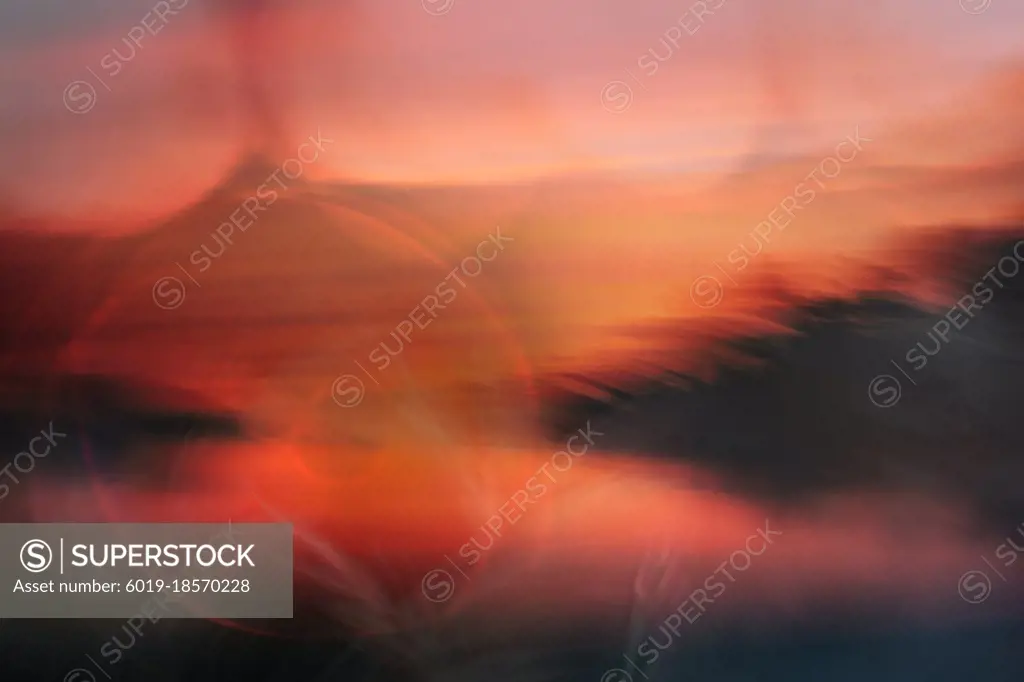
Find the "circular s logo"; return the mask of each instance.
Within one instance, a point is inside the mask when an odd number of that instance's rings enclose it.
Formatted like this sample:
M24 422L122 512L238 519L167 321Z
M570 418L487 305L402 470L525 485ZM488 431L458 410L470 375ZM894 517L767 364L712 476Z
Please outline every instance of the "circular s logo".
M92 110L96 103L97 95L96 89L88 82L78 80L70 83L65 89L63 95L63 101L67 109L71 112L77 114L85 114Z
M874 405L881 408L888 408L893 406L900 400L901 394L901 386L899 381L892 375L879 375L870 382L868 388L868 392L869 398Z
M422 8L429 14L433 16L441 16L450 12L456 0L421 0Z
M993 0L960 0L960 5L963 11L969 14L976 15L983 13L991 6Z
M618 114L623 112L630 107L633 101L633 93L628 84L620 80L609 81L602 89L601 94L602 106L610 113Z
M338 406L346 408L358 406L362 401L365 394L365 384L357 377L351 374L347 374L338 377L333 383L331 390L333 400Z
M156 281L152 290L152 297L157 306L165 310L172 310L177 308L184 302L185 296L185 286L178 278L167 276Z
M976 604L985 601L989 596L992 590L992 584L990 578L983 571L975 570L964 573L958 582L958 591L962 599L969 603Z
M422 592L427 599L435 603L439 603L444 602L451 598L454 592L454 580L449 572L440 569L434 569L426 574L421 581Z
M32 573L39 573L46 570L52 564L53 554L51 548L46 542L38 539L34 539L25 543L22 547L20 553L20 559L23 566L26 570Z
M697 305L705 309L717 306L724 299L724 288L720 282L714 277L707 275L702 275L694 280L690 288L691 300Z

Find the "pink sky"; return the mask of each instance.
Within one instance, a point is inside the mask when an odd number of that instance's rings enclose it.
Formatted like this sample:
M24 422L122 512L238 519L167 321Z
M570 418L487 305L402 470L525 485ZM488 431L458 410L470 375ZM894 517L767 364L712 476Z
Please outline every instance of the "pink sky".
M645 169L708 172L729 171L745 156L812 151L842 137L855 126L896 137L911 120L915 126L962 102L998 64L1011 64L1022 56L1013 26L1021 11L1015 4L996 2L982 15L966 15L955 2L911 2L870 9L834 1L814 3L729 0L681 40L652 76L636 64L651 49L666 55L661 39L687 12L688 5L658 0L624 4L528 0L499 8L458 2L444 16L431 16L417 3L305 3L274 14L272 37L257 62L289 133L298 140L320 127L337 137L341 151L315 170L323 176L385 182L464 183L522 180L598 170L632 173ZM193 196L219 179L240 151L240 106L231 100L238 80L224 27L203 3L188 4L143 45L118 74L97 85L97 104L85 115L66 110L60 95L72 80L95 81L88 69L104 77L101 61L135 27L150 8L146 3L125 3L79 30L57 14L32 36L0 46L5 58L20 65L3 76L7 100L3 142L21 161L0 175L0 187L36 206L66 211L160 212ZM635 90L631 107L616 116L601 106L602 87L622 78ZM973 142L955 161L985 151ZM13 18L29 24L29 10Z

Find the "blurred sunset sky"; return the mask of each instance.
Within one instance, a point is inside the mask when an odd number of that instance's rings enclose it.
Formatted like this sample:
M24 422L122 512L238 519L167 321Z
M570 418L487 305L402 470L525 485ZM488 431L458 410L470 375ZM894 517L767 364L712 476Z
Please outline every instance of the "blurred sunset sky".
M1019 31L1024 9L1011 2L994 2L984 13L970 15L955 2L857 3L730 0L696 22L687 4L650 0L641 3L524 1L499 6L460 2L434 17L416 2L186 3L137 49L123 39L152 7L141 0L96 5L50 0L0 9L0 47L6 62L0 143L11 161L0 170L0 193L14 211L39 217L50 231L103 234L139 232L203 197L273 128L280 159L317 130L336 142L303 178L403 189L416 212L428 211L444 233L469 239L517 216L529 288L559 291L551 314L592 327L704 312L676 294L729 253L840 142L856 132L872 141L783 233L776 233L751 272L767 272L775 262L798 263L810 282L830 290L844 279L836 261L863 254L875 259L900 231L937 223L985 224L1006 219L1018 209L1024 52ZM96 88L96 106L84 114L69 113L60 95L76 79ZM633 89L629 109L615 114L603 107L602 89L615 80ZM666 44L663 36L687 14L696 32ZM130 59L111 77L99 62L115 48ZM579 357L579 333L561 334L560 356ZM665 59L651 76L637 64L651 50ZM239 79L256 82L258 113L238 87Z
M682 572L695 582L769 516L787 533L727 611L747 623L801 616L822 607L878 609L912 621L985 619L963 611L956 580L1003 532L990 520L1020 500L1006 489L1022 469L992 432L927 440L922 424L951 429L957 420L928 413L875 410L863 390L885 365L872 296L904 296L885 339L901 357L907 325L959 293L1002 236L1020 228L1024 204L1024 3L1008 0L705 0L521 0L505 3L464 0L175 0L156 34L125 42L155 7L151 0L32 0L0 7L0 240L2 416L8 426L53 419L75 433L73 464L53 456L0 503L0 516L25 520L288 520L365 560L378 551L414 564L413 581L465 542L565 441L552 431L566 391L570 433L593 422L610 434L556 489L473 575L474 598L443 626L491 632L495 610L558 630L561 619L608 624L634 606L630 582L650 545L669 537ZM988 390L1007 406L1016 369L1017 311L1008 292L981 335L944 356L958 396ZM467 257L499 231L510 240L384 371L368 371L370 353ZM200 271L190 255L219 247L213 232L304 142L319 135L330 142L259 218ZM781 371L742 375L728 338L778 332L822 342ZM756 238L755 229L848 138L865 141L784 228ZM332 381L351 374L366 384L360 405L341 406ZM853 310L832 337L815 326L840 299ZM185 300L162 306L158 283L179 277ZM787 476L821 490L805 499L778 482ZM750 250L749 266L724 270L741 244ZM721 294L710 305L698 284L710 276ZM1009 598L986 614L1013 612ZM116 48L121 69L105 68ZM991 420L1018 424L1009 411Z

